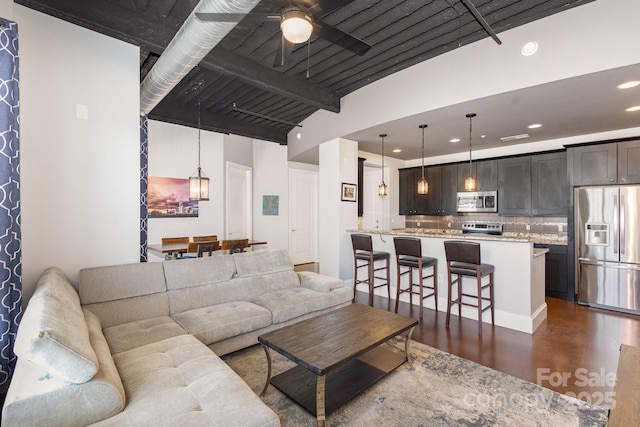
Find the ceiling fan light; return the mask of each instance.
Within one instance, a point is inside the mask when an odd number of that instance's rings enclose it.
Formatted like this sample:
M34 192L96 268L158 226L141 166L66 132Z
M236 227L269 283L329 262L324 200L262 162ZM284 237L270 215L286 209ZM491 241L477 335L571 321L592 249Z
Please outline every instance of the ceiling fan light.
M311 16L303 11L296 9L283 11L281 21L281 30L285 38L290 42L296 44L306 42L310 37L313 29Z

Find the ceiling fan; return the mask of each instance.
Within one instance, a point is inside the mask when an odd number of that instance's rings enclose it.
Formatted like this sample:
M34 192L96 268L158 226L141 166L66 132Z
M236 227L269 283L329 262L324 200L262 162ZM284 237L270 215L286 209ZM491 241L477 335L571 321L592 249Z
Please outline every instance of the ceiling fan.
M276 21L280 22L282 38L273 66L278 67L284 66L293 49L295 44L307 42L313 34L358 55L365 55L372 46L359 39L322 21L322 17L354 0L285 0L279 14L260 13L252 12L246 15L264 16L266 20ZM219 22L238 22L244 18L246 14L230 13L196 13L196 17L204 21Z

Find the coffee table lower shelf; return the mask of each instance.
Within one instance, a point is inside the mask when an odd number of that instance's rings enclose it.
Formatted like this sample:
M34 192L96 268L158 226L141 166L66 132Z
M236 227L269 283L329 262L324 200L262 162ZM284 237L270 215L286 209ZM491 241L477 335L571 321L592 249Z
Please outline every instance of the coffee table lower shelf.
M328 415L343 404L351 400L362 391L407 361L405 355L380 347L376 347L366 353L327 373L325 387L325 413ZM270 383L316 417L316 393L317 375L299 365L272 378Z

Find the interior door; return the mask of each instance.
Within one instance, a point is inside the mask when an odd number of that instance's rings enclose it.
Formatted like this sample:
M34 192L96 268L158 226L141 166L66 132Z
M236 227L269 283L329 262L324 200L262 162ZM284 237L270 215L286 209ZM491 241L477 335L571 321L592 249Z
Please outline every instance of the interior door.
M301 170L297 169L290 169L289 174L289 221L290 225L289 242L289 254L294 264L301 264L315 262L317 258L316 250L317 246L317 191L318 173L314 171Z
M252 232L252 224L251 219L252 205L251 201L252 189L252 169L246 166L237 164L231 162L227 162L226 191L226 239L238 239L251 238Z

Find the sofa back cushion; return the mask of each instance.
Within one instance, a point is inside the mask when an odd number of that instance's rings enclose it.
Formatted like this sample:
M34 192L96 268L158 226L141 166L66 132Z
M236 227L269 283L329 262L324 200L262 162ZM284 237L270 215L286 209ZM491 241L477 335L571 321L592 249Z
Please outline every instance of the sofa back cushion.
M82 305L90 310L100 318L103 328L148 318L164 316L169 316L169 306L162 263L137 263L89 268L79 271L79 292Z
M257 250L259 251L234 254L233 257L236 267L237 277L250 277L286 271L293 271L293 264L286 250L277 250L273 251L267 250Z
M176 261L176 260L163 262L167 286L168 290L174 290L194 287L227 281L235 275L235 265L233 257L217 254L216 256L188 259Z
M14 348L15 354L21 359L29 361L51 374L73 383L80 384L88 381L98 372L98 359L90 343L89 332L77 293L64 273L59 268L51 267L42 274L38 281L36 289L26 309L19 328Z
M161 263L135 263L83 269L79 271L79 293L82 304L89 304L129 298L142 296L166 291L163 267Z

